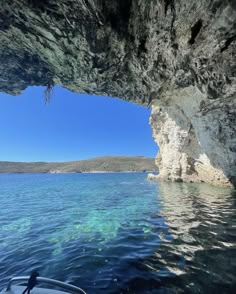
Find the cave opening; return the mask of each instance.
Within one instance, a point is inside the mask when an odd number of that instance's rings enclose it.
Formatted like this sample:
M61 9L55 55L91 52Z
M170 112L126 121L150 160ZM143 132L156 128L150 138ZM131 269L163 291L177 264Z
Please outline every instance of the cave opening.
M155 158L158 151L158 147L152 138L152 131L149 124L150 109L121 99L115 98L73 93L61 87L55 86L51 95L50 102L45 105L43 97L44 87L29 87L19 96L9 96L5 94L0 95L4 105L1 109L1 115L0 116L2 121L0 129L4 129L5 136L3 140L1 156L1 160L7 161L44 162L58 162L80 160L104 156L142 156L151 158Z

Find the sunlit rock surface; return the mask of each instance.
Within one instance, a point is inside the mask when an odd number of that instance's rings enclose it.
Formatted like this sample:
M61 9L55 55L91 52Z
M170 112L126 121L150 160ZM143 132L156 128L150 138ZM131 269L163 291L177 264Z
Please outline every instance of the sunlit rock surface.
M172 94L166 101L160 101L153 107L150 121L153 128L153 137L160 147L160 152L156 161L160 171L159 177L179 181L207 182L216 185L229 186L229 179L235 182L235 168L236 164L235 151L236 142L235 138L236 116L235 101L234 97L228 99L227 103L223 103L221 99L213 100L214 109L210 110L200 110L202 101L207 101L207 97L194 87L189 87Z
M232 0L135 0L63 0L59 1L53 0L6 0L1 3L0 14L0 91L12 94L18 94L29 85L43 85L51 89L56 83L76 92L113 96L152 107L151 123L155 139L160 147L158 162L161 177L179 181L203 181L218 185L236 184L236 58L236 2Z

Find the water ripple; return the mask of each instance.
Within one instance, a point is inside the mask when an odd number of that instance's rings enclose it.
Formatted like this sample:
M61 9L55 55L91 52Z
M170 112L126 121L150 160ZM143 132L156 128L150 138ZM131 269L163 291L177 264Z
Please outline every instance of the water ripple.
M144 174L114 174L106 175L73 174L69 175L0 175L0 204L1 208L0 221L0 287L3 287L9 278L15 275L26 275L36 268L42 275L76 284L86 289L88 293L104 294L133 293L230 293L235 285L236 259L236 242L235 193L227 189L216 188L204 185L177 183L151 182L147 181Z

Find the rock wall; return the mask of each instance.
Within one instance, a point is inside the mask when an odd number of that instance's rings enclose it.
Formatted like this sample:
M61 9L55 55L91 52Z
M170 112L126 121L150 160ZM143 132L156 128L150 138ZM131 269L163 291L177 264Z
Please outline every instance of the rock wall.
M236 52L236 0L64 0L4 0L0 8L0 91L12 94L18 94L29 85L43 85L49 90L56 84L61 85L73 91L117 97L147 106L152 106L151 123L155 139L160 147L160 152L157 160L161 176L176 180L201 181L222 185L236 184Z
M170 179L175 181L204 182L222 186L228 186L235 181L235 173L236 161L235 152L236 140L235 136L236 116L235 100L234 97L228 99L227 104L217 101L212 102L211 109L201 110L203 104L207 99L206 95L202 94L197 87L189 87L172 94L166 101L160 101L153 105L152 114L150 120L153 130L153 136L160 148L160 152L157 159L157 164L160 171L160 177Z

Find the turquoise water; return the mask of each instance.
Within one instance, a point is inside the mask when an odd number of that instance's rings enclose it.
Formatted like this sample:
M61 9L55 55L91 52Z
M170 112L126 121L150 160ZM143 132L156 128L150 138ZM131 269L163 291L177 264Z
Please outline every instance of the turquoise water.
M53 278L72 283L83 288L89 293L231 293L235 287L236 257L235 239L236 235L236 220L235 191L228 189L217 188L202 184L194 184L155 182L147 181L145 173L123 173L119 174L40 174L36 175L24 174L0 175L0 288L3 288L10 277L20 275L27 275L36 268L42 276Z

